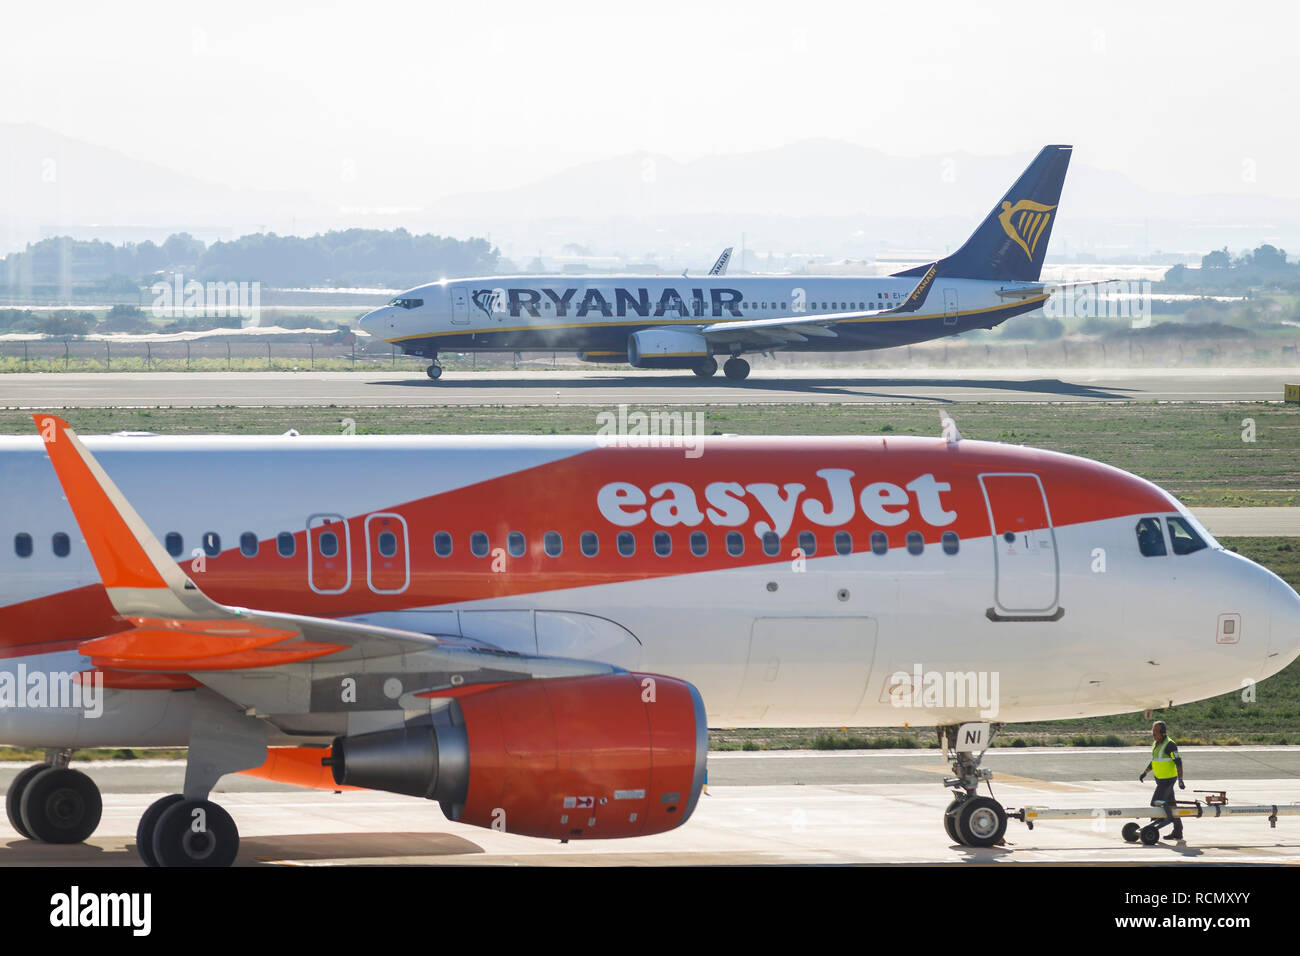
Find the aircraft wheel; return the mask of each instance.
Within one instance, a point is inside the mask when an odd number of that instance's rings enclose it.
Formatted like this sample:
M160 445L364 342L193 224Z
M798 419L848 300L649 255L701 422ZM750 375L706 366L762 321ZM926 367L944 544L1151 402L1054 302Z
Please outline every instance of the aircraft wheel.
M146 866L155 867L160 865L153 851L153 837L159 820L164 812L176 803L184 799L182 794L171 794L158 799L146 809L137 826L136 839L137 852Z
M164 867L228 867L234 862L239 846L239 837L236 825L227 812L218 805L207 800L193 800L183 799L173 803L163 811L154 829L152 850L158 865Z
M1159 830L1153 825L1149 825L1141 828L1140 833L1141 842L1145 845L1149 846L1157 844L1159 840Z
M742 381L750 374L750 366L748 362L740 358L731 358L723 366L724 373L727 378L734 381Z
M962 842L956 828L955 813L957 809L964 801L959 799L954 799L945 810L944 814L943 823L945 831L952 841L959 844Z
M694 373L701 378L709 378L715 375L718 369L718 365L716 360L712 356L702 359L693 369Z
M27 781L20 803L22 821L31 838L43 842L64 844L81 843L92 834L100 822L102 811L102 800L97 786L91 778L82 772L66 768L47 767Z
M44 770L49 768L49 764L41 763L32 765L19 772L12 782L6 794L6 810L9 823L19 834L28 839L34 839L22 821L21 810L21 801L23 793L27 785L34 776Z
M427 377L432 380L436 380L440 378L443 372L443 370L441 366L437 364L431 364L426 370Z
M955 830L963 844L974 847L991 847L1002 841L1007 825L1006 813L1000 803L990 797L972 797L963 801L955 811Z
M1129 822L1124 825L1121 830L1121 835L1126 842L1135 843L1139 841L1141 828L1136 822Z

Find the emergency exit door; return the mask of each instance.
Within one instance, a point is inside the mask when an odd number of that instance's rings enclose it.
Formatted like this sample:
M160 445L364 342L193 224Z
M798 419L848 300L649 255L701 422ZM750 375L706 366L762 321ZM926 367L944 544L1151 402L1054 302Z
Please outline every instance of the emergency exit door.
M1048 502L1037 474L980 474L979 479L988 509L995 563L995 611L1009 617L1052 616L1057 612L1059 596L1059 562Z
M958 297L957 290L952 288L946 288L943 290L944 300L944 322L945 326L952 326L957 323L958 315Z
M348 524L339 514L318 513L310 516L307 522L308 571L309 585L318 594L338 594L347 591L351 584L350 535Z

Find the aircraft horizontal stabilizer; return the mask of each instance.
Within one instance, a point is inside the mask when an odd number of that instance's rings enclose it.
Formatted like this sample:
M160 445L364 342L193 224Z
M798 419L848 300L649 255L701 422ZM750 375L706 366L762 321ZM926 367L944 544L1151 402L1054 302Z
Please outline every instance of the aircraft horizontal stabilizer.
M1088 280L1064 283L1036 283L1032 285L999 289L995 292L999 297L1014 299L1029 299L1077 288L1092 286L1100 287L1122 280L1112 279L1103 280Z

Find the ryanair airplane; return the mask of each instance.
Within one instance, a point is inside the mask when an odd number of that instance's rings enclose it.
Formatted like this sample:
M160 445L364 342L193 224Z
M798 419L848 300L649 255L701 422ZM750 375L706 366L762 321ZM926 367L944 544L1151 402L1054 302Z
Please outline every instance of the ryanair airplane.
M581 359L594 362L627 362L640 369L689 369L704 379L716 374L720 355L726 377L739 382L751 371L743 354L781 349L805 351L858 351L905 345L995 326L1012 317L1040 308L1051 293L1067 286L1039 282L1072 146L1048 145L1035 159L960 249L942 260L884 277L725 276L725 261L702 277L588 276L501 276L440 281L408 290L360 320L361 329L415 356L430 358L429 378L441 377L440 351L576 350Z

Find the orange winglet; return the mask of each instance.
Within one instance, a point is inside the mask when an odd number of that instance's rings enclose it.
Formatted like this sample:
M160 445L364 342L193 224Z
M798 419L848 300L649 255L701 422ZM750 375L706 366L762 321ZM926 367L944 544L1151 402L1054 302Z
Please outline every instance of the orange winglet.
M33 418L44 442L46 450L103 582L105 588L167 588L167 584L120 512L119 503L113 501L87 455L83 455L75 433L63 419L47 414L35 414Z

